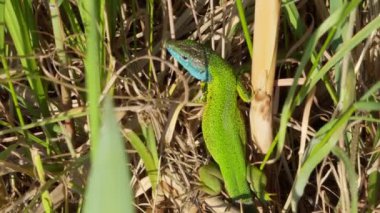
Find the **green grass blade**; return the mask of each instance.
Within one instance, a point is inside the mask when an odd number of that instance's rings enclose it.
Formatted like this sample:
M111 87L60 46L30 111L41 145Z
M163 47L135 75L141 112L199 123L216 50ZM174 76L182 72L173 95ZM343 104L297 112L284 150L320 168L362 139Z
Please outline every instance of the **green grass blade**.
M46 183L45 177L45 173L40 155L37 149L32 148L31 153L32 158L35 169L40 183L43 185ZM41 196L42 204L45 212L49 213L52 212L52 201L50 197L49 193L50 192L46 189L42 191Z
M248 48L251 59L252 59L253 55L253 46L251 37L248 29L248 25L245 16L244 9L243 5L242 0L237 0L236 3L236 5L239 17L243 31L245 40Z
M107 13L107 19L109 36L110 38L114 38L116 34L117 26L118 15L120 12L121 1L119 0L109 0L104 3L106 3Z
M343 43L341 47L337 52L319 71L314 73L314 75L312 75L307 83L307 86L303 87L301 91L300 92L301 98L306 96L322 77L337 63L349 52L359 44L365 39L374 31L379 28L380 28L380 16L379 16L373 20L369 23L356 34L349 40L348 41Z
M5 58L5 16L4 18L5 10L5 0L1 0L0 3L0 54L2 65L8 81L9 92L10 92L12 100L13 101L17 116L19 122L22 127L25 124L18 101L17 100L17 95L15 91L13 81L11 80L11 76L7 61Z
M305 24L300 16L297 8L293 1L288 3L284 0L282 1L287 3L283 4L288 23L290 25L291 29L296 37L298 39L302 38L306 30ZM317 55L315 50L314 49L312 53L310 59L313 64L313 68L310 70L313 70L318 67L319 67L320 63L320 60L324 52L327 48L329 44L335 33L335 31L330 31L328 38L325 41L322 48L320 50L318 55ZM334 102L335 104L337 101L337 97L336 92L333 86L327 78L323 78L323 82L325 83L326 88ZM336 11L331 11L331 13L335 12Z
M300 16L296 6L294 2L293 1L289 2L289 0L282 0L283 5L287 20L291 28L294 32L294 33L298 38L301 37L305 30L305 26Z
M27 15L32 13L31 2L28 1L23 4L19 1L13 1L7 0L5 3L5 10L4 17L6 26L15 46L18 56L24 56L20 58L21 63L29 83L30 89L35 97L36 97L39 108L38 114L32 116L34 121L42 116L45 117L50 117L50 111L48 105L48 101L45 86L40 77L40 71L35 58L32 57L36 55L33 48L37 45L38 41L34 19L29 19L34 15L28 16ZM15 103L16 111L19 121L22 126L24 122L17 99L18 95L16 94L13 82L9 81L9 86L13 102ZM45 139L49 144L47 151L49 154L52 147L56 152L59 152L59 148L54 144L50 145L51 136L55 136L52 126L49 125L43 128L44 132L46 136ZM2 57L2 62L5 69L9 80L10 80L10 76L8 72L8 66L6 60ZM28 136L29 134L23 132L24 136ZM32 111L34 109L30 108L28 109Z
M81 28L81 24L76 15L73 11L75 11L69 2L70 1L63 1L62 4L62 13L66 15L68 22L67 24L69 29L66 29L67 34L72 36L68 37L68 42L73 49L77 49L81 53L85 52L85 36Z
M5 12L5 22L8 30L12 38L15 45L17 51L19 55L24 56L31 56L35 55L33 49L33 43L36 42L34 36L36 34L31 34L31 31L35 31L35 29L31 28L35 24L30 24L31 20L28 20L23 12L20 1L13 1L7 0L5 4L6 9ZM36 95L41 111L44 116L50 115L49 108L48 110L47 100L44 87L39 75L39 70L35 58L20 58L21 62L28 78L29 83L31 88Z
M338 118L334 119L329 122L316 133L316 135L311 142L306 152L305 157L302 165L298 172L291 191L285 206L290 203L293 211L296 211L298 202L302 195L311 173L315 168L330 152L335 146L337 141L341 137L345 130L346 126L352 115L356 110L360 109L361 105L365 105L359 102L352 105ZM361 100L363 101L371 95L375 94L380 88L380 82L376 84L362 96ZM380 104L369 104L368 102L364 103L371 106L365 109L374 110L378 110L380 105Z
M3 57L5 53L5 20L4 16L5 12L5 0L0 0L0 56Z
M379 169L373 169L368 175L368 199L369 209L370 209L374 210L375 206L379 204L380 200L380 171L377 170Z
M114 113L111 98L106 98L104 105L104 109L102 119L101 137L96 152L93 156L92 161L92 166L89 177L85 196L84 213L123 212L134 212L134 208L132 204L133 199L131 191L129 170L127 164L127 158L123 141L120 133L118 124Z
M13 127L10 125L5 125L9 128L2 130L0 130L0 136L4 135L9 133L18 132L36 127L42 127L46 125L52 124L69 119L81 117L87 115L87 112L85 111L81 108L76 108L71 110L70 110L61 114L53 116L37 122L32 123L17 127Z
M368 99L375 94L376 94L376 93L380 88L380 82L378 82L372 86L362 97L360 100L360 101L364 101Z
M147 147L151 155L155 165L157 165L156 167L158 168L159 163L157 149L155 134L153 128L154 127L150 124L146 125L148 126L142 127L144 128L146 133L145 135L145 139L147 142Z
M99 141L100 116L101 114L98 105L100 94L102 84L100 80L104 74L104 50L103 46L104 32L104 26L102 22L103 18L103 10L100 8L104 8L99 1L87 0L82 0L80 6L81 15L85 25L86 41L87 46L85 59L86 79L87 98L89 114L89 124L91 132L90 137L92 149L96 153L97 145Z
M133 148L136 150L143 161L146 168L147 173L152 185L152 191L154 195L155 193L158 182L158 159L156 162L157 151L155 148L154 152L150 152L154 150L150 150L150 149L152 145L145 146L145 145L141 140L136 133L131 130L126 131L124 135L130 142Z
M306 153L310 153L306 158L298 172L295 180L293 184L292 190L288 198L287 203L291 203L292 208L293 212L297 211L298 202L302 195L303 195L304 189L307 183L311 173L326 155L327 156L338 140L341 136L345 129L347 123L351 115L355 111L352 107L350 110L345 113L342 117L336 120L334 119L325 125L330 127L327 133L315 138L311 142ZM316 134L320 135L320 131Z
M328 69L326 68L329 63L334 65L339 61L337 60L332 63L330 59L322 69L327 69L322 76L321 71L323 70L313 70L304 86L302 86L296 98L294 98L295 92L296 94L297 85L293 84L290 89L282 110L282 114L280 124L279 133L278 131L279 137L277 151L277 158L281 152L284 145L287 125L289 118L295 107L297 103L298 104L305 98L308 93L315 85L317 81L316 78L318 78L318 82L324 76ZM319 39L330 29L339 27L344 23L345 19L350 13L360 2L359 0L349 2L345 7L342 7L329 16L320 26L310 38L305 50L301 61L298 67L294 78L294 82L297 82L301 75ZM353 42L347 41L346 46L351 46L351 49L342 47L340 50L342 54L346 53L358 44ZM369 24L364 28L376 29L376 24L375 26L376 19ZM366 38L361 35L359 36L357 35L365 29L363 29L356 35L351 39L359 40L361 41ZM341 59L344 55L340 55L335 57ZM337 52L334 56L339 54ZM369 35L368 31L366 35ZM316 75L320 77L316 77Z
M375 111L380 109L380 103L375 102L371 102L363 101L362 102L358 102L354 104L356 108L360 110L371 111Z
M342 8L328 17L312 35L307 44L305 49L304 54L298 67L296 73L294 77L294 82L297 82L301 75L306 65L309 60L318 41L328 30L335 26L343 12L344 8ZM285 141L285 137L287 126L288 121L294 108L294 97L296 92L297 86L295 83L290 88L282 110L282 114L280 122L280 127L278 133L278 139L277 152L276 156L279 157L284 145Z

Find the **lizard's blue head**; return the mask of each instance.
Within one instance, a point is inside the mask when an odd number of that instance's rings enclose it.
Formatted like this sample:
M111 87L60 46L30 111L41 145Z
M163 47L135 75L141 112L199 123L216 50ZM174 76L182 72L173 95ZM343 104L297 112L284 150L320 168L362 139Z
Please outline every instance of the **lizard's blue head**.
M207 48L200 44L194 41L188 40L182 41L166 41L165 46L168 51L187 71L194 77L199 80L207 82L211 80L210 75L208 71L208 57L207 59L208 52Z

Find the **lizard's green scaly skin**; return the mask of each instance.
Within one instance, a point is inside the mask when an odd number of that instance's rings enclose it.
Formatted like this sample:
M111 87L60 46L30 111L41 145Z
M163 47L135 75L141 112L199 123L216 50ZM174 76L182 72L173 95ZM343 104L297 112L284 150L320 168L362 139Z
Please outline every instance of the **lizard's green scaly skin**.
M251 197L250 189L246 179L247 175L245 156L246 133L243 119L237 105L237 78L232 67L216 53L210 49L193 41L186 40L184 41L168 41L165 46L171 54L190 74L196 78L207 82L207 102L203 114L202 127L203 135L207 148L212 156L219 166L225 183L225 187L231 198L235 200L239 199L248 202Z

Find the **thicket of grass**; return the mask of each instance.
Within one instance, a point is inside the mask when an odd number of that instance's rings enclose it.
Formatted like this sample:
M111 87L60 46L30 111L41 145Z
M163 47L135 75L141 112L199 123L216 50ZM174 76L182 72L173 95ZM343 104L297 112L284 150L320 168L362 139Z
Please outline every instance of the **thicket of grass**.
M194 39L212 47L236 68L250 62L254 19L254 1L190 1L54 0L47 1L17 0L0 0L0 56L1 60L0 81L0 212L131 212L160 211L193 212L198 210L219 212L225 209L239 212L240 206L230 202L226 193L214 198L199 190L198 168L211 160L206 150L201 132L202 89L198 82L173 64L163 47L163 42L168 39ZM266 211L291 210L301 212L324 211L355 212L359 211L372 212L380 209L380 127L380 30L380 2L374 0L284 1L282 3L279 30L275 93L273 97L274 105L274 143L267 157L258 152L252 141L248 141L249 163L261 166L268 178L267 189L273 200L265 204L256 199L253 208ZM302 78L303 85L280 86L281 79L297 80ZM249 106L240 102L240 108L248 119ZM249 75L244 75L241 80L249 83ZM109 99L105 97L113 97L114 111Z

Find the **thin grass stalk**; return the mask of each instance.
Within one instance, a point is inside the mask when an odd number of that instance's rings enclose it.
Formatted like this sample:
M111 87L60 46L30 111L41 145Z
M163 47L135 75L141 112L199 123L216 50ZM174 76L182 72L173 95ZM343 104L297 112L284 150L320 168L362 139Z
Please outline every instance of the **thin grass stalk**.
M100 116L101 114L99 104L99 100L101 88L101 79L104 72L103 52L102 43L104 36L104 25L100 22L104 19L101 17L103 13L101 9L100 1L87 0L83 0L80 5L81 11L81 15L85 24L86 42L87 44L85 60L86 78L87 99L89 114L90 138L92 149L92 153L96 153L97 145L99 141L100 132Z
M31 154L33 162L40 184L43 185L46 183L45 176L45 172L42 163L42 161L37 149L33 148L31 150ZM52 202L51 198L47 189L46 189L42 191L41 195L41 199L44 210L44 212L49 213L53 211L52 206Z
M244 8L243 5L242 0L236 0L236 8L237 6L238 13L243 31L244 36L247 46L251 58L252 60L253 54L253 46L251 38L249 31L247 22L245 16Z
M69 63L69 59L66 54L64 44L65 39L65 35L64 28L59 8L58 1L56 0L50 0L49 6L51 17L52 24L53 28L54 38L55 45L59 62L62 65L58 67L60 73L61 73L65 76L72 76L72 72L66 68ZM75 133L73 121L67 118L62 126L62 132L65 138L66 143L72 157L76 156L75 155L74 146L73 148L72 140ZM62 107L65 112L70 109L72 105L71 96L71 92L66 85L60 84L61 99Z
M84 53L85 51L85 36L81 28L81 24L74 12L73 13L74 10L69 1L63 1L61 7L62 5L63 12L66 16L68 21L67 22L68 27L66 30L66 35L72 35L68 37L68 42L72 48L80 52L80 53Z
M120 0L108 0L105 2L106 6L107 18L109 37L112 38L114 38L116 34L116 28L117 24L118 16L120 12L121 2Z
M149 23L149 29L148 27L149 32L148 45L149 48L148 55L151 55L153 51L153 35L154 25L153 27L154 19L154 0L148 0L148 5ZM152 76L155 76L154 71L154 65L152 60L149 60L149 79L152 79ZM152 81L150 81L148 87L151 88L151 85Z

